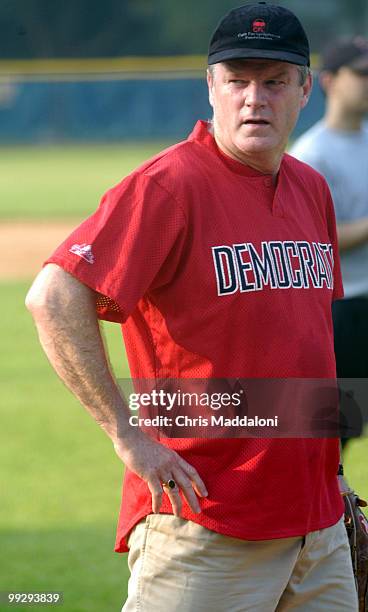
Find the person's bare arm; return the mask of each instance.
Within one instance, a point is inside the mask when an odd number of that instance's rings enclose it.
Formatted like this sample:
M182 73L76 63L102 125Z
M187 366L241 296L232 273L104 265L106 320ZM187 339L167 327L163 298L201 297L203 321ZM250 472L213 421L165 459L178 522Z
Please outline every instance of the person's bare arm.
M111 439L118 457L133 471L146 481L151 492L153 512L159 512L162 500L162 482L174 479L194 512L199 512L200 508L195 493L202 497L207 494L205 487L196 470L176 453L151 439L138 428L129 424L129 412L109 367L95 309L96 293L55 264L49 264L40 273L35 280L26 298L26 305L32 314L38 331L40 342L50 362L61 379L80 401ZM166 489L175 514L180 516L182 504L178 489Z
M338 244L340 251L346 251L352 249L361 245L368 241L368 216L352 222L346 223L338 223L337 228Z

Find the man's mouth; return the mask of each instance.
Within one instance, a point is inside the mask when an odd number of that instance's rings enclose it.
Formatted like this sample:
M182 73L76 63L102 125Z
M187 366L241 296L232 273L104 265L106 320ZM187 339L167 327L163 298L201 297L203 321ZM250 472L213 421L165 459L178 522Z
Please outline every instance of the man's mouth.
M262 119L248 119L244 121L243 124L248 125L267 125L271 124L267 121Z

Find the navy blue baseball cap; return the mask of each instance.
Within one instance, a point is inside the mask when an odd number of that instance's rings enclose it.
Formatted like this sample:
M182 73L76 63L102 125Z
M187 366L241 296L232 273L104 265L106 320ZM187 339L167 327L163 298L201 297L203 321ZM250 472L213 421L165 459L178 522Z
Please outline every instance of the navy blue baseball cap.
M208 60L208 65L235 59L269 59L283 61L304 66L310 66L310 52L308 38L298 18L286 8L264 2L258 2L239 7L232 10L222 18L212 36L209 47Z

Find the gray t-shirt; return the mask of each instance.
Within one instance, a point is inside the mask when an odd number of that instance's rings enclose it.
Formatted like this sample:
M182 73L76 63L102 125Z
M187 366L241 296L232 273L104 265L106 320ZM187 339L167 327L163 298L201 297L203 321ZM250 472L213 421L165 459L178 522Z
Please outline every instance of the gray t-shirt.
M323 120L316 124L296 141L291 149L290 154L312 166L326 178L332 194L338 223L349 222L368 216L368 129L366 125L360 132L350 132L328 129ZM368 242L360 246L341 253L341 263L345 297L368 295Z

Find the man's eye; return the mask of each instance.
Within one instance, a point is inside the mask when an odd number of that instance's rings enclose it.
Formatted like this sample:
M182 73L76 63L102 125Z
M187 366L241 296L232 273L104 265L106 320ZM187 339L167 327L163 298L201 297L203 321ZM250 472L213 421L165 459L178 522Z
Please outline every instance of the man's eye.
M240 84L244 84L245 82L244 80L240 79L230 79L229 83Z
M274 86L281 86L285 84L285 82L281 80L271 79L269 79L266 83L267 85Z

